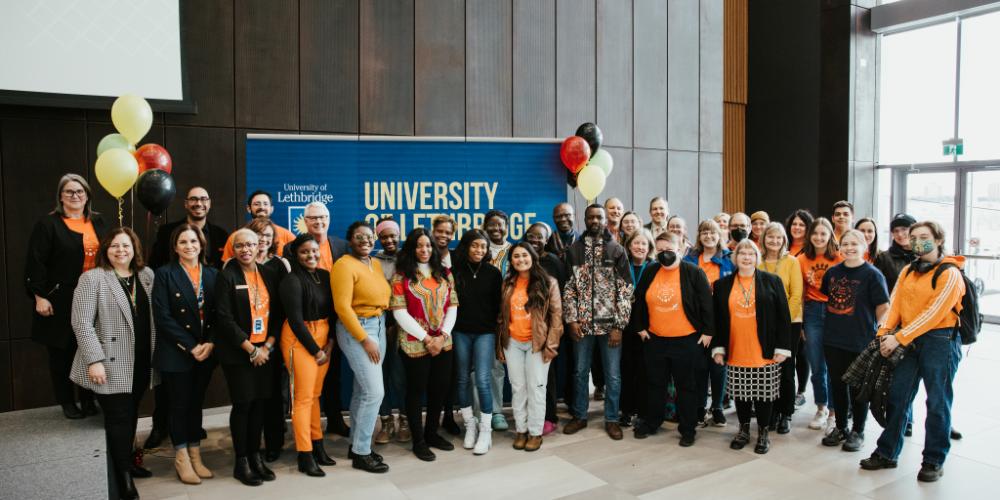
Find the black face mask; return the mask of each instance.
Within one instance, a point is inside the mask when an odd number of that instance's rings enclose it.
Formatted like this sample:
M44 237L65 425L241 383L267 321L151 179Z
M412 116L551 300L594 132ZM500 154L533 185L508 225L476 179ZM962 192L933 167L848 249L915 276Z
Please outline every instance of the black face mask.
M673 265L677 260L677 256L676 252L667 250L658 254L657 259L660 264L665 267L669 267Z
M748 231L740 228L730 230L730 236L732 240L738 242L746 239L748 235Z

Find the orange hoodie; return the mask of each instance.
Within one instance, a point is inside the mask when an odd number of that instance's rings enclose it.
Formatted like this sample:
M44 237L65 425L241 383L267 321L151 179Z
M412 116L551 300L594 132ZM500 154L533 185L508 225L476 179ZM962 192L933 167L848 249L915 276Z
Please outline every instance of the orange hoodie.
M886 321L880 329L878 335L885 335L900 326L894 337L903 345L909 345L914 339L931 330L955 327L959 321L956 312L961 310L961 300L965 292L965 284L958 269L948 269L937 279L937 288L932 288L933 270L923 273L909 272L909 264L902 271L890 299L890 306ZM961 256L946 256L941 261L955 264L959 269L964 268L965 259Z

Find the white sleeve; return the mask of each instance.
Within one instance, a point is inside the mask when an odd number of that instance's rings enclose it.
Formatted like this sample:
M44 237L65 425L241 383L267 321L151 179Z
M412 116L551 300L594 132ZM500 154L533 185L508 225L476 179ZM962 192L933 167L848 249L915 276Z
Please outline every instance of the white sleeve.
M447 309L446 314L442 328L442 332L446 335L450 336L455 324L457 320L457 306L451 306Z
M393 316L399 327L403 329L407 334L411 335L421 341L427 336L427 332L420 325L405 309L397 309L393 311Z

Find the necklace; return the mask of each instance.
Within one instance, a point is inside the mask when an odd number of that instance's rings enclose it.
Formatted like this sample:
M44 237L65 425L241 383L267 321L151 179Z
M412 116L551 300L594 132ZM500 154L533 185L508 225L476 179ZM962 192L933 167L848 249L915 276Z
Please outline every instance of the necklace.
M744 284L742 275L737 274L737 281L740 287L743 298L743 308L749 309L751 305L751 301L753 290L753 286L751 281L751 286L748 290ZM751 280L754 278L751 276Z
M136 294L137 292L135 286L134 275L126 277L119 276L116 271L116 275L120 283L123 285L127 292L127 297L129 301L131 307L134 311L136 308Z
M467 260L466 264L473 276L473 279L476 279L479 271L482 269L483 261L481 260L477 268L474 270Z
M309 271L308 274L310 275L311 279L314 283L318 285L320 284L320 280L316 272L314 271Z
M255 310L259 310L262 308L262 304L259 292L259 286L260 284L258 270L255 265L254 272L254 284L252 285L248 282L247 284L249 289L250 289L253 301L252 302L253 307Z

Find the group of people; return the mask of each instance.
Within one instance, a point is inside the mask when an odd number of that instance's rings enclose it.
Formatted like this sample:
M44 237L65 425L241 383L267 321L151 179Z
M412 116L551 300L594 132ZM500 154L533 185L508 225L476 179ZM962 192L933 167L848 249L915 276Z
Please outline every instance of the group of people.
M771 432L789 433L792 412L802 404L809 369L817 412L808 427L825 430L821 443L855 452L863 446L867 407L841 379L853 360L878 336L883 355L908 346L893 379L888 401L888 424L873 455L860 463L864 469L893 468L911 424L910 409L920 379L924 379L929 408L921 480L937 480L949 448L951 385L961 355L955 328L964 288L961 257L945 255L945 235L938 224L901 214L891 220L892 246L881 251L874 219L854 220L853 206L846 201L835 204L831 221L798 209L782 225L764 212L724 214L700 222L689 238L684 218L669 215L667 200L657 197L649 203L649 222L614 198L585 208L583 231L576 231L574 206L563 202L553 209L553 226L537 221L519 242L507 241L509 218L497 209L486 214L482 228L465 231L454 249L456 221L444 215L404 236L392 218L350 224L342 239L329 235L330 210L318 201L305 206L306 233L296 236L271 221L271 195L257 190L246 200L251 222L232 233L206 221L212 202L205 188L192 187L184 197L185 219L161 226L147 259L136 233L126 227L111 228L91 207L91 189L83 177L68 173L59 182L54 211L38 220L30 238L25 283L35 303L32 337L47 347L55 396L67 418L78 419L102 412L118 489L124 499L138 496L132 478L148 476L134 447L138 406L147 389L157 388L151 447L168 434L175 450L175 468L180 481L194 485L214 475L201 459L202 405L214 369L221 364L232 404L229 422L235 457L233 477L250 486L276 479L266 463L278 459L284 444L286 397L300 472L317 477L336 461L325 452L321 414L327 417L327 430L349 436L352 467L380 474L390 468L372 444L411 440L414 456L426 462L455 447L438 429L461 435L454 409L464 425L463 447L480 456L492 448L492 430L508 430L503 410L505 382L510 381L515 450L535 451L558 425L557 400L564 399L572 419L561 428L568 435L587 427L591 377L604 407L604 431L616 441L630 425L637 440L658 433L664 420L676 420L682 446L693 446L699 425L725 426L724 406L735 403L739 427L729 446L738 450L751 443L751 420L757 418L755 453L768 453ZM341 414L340 366L345 361L353 375L348 425Z

